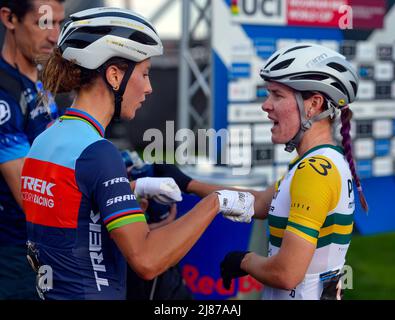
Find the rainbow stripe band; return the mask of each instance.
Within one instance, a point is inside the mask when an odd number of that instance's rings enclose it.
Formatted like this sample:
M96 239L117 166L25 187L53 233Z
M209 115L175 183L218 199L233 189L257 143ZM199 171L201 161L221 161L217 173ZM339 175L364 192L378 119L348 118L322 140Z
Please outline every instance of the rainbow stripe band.
M92 123L84 119L77 116L64 115L63 117L62 115L60 119L65 120L77 120L82 121L88 124L94 128L95 130L96 131L97 131L99 135L101 135L100 131L95 127L92 124Z
M87 113L77 109L71 108L69 108L61 118L61 119L68 120L73 119L77 120L81 120L89 124L98 132L101 137L104 137L105 131L103 127L102 127L100 123Z
M146 222L146 219L144 214L135 214L133 215L124 216L120 218L118 218L116 219L106 225L108 232L110 232L125 225L137 222Z
M127 209L119 211L116 212L106 217L103 221L106 225L114 220L118 219L131 214L135 214L142 213L141 208L133 208L131 209Z

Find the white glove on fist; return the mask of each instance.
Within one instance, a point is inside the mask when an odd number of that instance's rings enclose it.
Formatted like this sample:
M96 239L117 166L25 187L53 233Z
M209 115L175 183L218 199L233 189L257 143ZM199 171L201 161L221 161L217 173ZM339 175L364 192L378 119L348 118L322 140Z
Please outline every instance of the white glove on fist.
M143 178L140 178L136 180L135 188L134 192L136 196L144 198L152 199L159 203L166 205L181 201L182 201L181 191L176 183L173 178L154 178L147 177Z
M251 193L247 192L234 191L226 190L217 191L220 206L220 210L225 218L227 218L233 221L250 223L251 219L254 214L254 202L255 198Z

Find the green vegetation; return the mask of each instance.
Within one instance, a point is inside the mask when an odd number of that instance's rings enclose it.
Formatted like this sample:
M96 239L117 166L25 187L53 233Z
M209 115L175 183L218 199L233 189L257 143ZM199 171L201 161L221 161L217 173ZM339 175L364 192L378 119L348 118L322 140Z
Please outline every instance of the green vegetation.
M372 300L381 299L395 299L395 233L388 233L371 236L366 236L354 235L351 241L350 247L347 254L346 260L346 264L352 267L353 275L353 290L345 290L345 299L349 300L366 299Z

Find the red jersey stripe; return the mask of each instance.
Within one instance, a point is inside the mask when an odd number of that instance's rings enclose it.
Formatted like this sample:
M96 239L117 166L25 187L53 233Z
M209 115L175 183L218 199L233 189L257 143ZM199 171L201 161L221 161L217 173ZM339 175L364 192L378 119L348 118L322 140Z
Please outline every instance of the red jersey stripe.
M26 212L26 220L31 223L46 226L61 228L77 228L78 220L78 213L82 195L78 188L75 177L75 173L72 169L52 163L35 159L26 158L22 173L22 183L21 187L24 211Z

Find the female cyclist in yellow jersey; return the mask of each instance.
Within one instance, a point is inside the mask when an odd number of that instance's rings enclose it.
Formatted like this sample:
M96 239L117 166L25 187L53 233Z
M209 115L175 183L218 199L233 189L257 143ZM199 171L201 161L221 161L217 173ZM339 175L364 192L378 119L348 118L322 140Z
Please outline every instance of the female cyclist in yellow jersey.
M221 273L225 286L229 288L232 279L249 274L264 284L264 299L341 299L340 281L342 268L345 262L345 256L350 242L353 225L354 201L353 181L357 186L361 203L366 211L367 206L356 171L351 150L350 123L352 113L348 105L356 99L359 79L353 67L342 55L323 46L299 43L277 51L268 60L260 72L268 92L268 97L261 107L267 114L273 125L271 130L273 143L286 145L285 149L290 152L296 149L298 157L289 164L289 170L276 184L261 192L252 192L255 196L255 218L268 220L270 229L269 252L268 257L263 257L251 252L229 252L221 263ZM202 196L221 187L191 180L184 190ZM334 118L340 114L341 120L342 147L337 147L332 136ZM242 218L228 217L234 221L245 222ZM178 174L172 174L176 181L180 178Z

